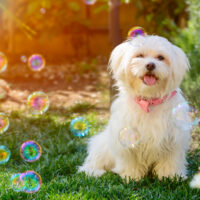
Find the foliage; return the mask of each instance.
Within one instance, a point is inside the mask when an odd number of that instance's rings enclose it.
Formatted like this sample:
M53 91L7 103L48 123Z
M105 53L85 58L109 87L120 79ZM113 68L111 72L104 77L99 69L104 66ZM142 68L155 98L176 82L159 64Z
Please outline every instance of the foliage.
M15 1L6 0L0 3L7 7L15 16L29 26L33 28L40 35L36 35L39 36L46 32L51 33L52 36L59 32L66 30L68 26L75 23L86 27L90 26L90 21L88 17L84 18L83 9L82 5L84 0L68 1L59 0L55 1L51 0L33 0L27 1L23 0ZM185 18L187 15L185 10L186 6L183 0L171 0L167 1L161 0L146 0L142 1L138 0L119 0L123 3L134 3L139 11L137 16L144 16L148 25L147 30L150 33L156 33L169 36L169 32L175 30L176 24L180 25L182 18ZM95 3L97 4L92 11L93 14L97 14L103 11L108 11L109 5L109 0L99 0ZM43 9L43 12L40 10Z
M20 17L22 17L25 21L28 24L32 27L34 27L37 31L41 33L45 31L51 33L51 35L54 35L62 31L65 31L66 27L73 23L77 22L78 23L87 23L84 21L86 20L81 18L82 14L82 11L80 5L75 0L74 2L68 1L63 1L59 0L59 1L40 0L36 0L24 5L23 10L24 12L21 13ZM45 14L41 13L40 10L41 8L45 9ZM48 20L44 19L48 18Z
M0 4L7 8L4 10L7 14L11 13L15 18L21 22L21 23L14 27L18 31L21 25L22 25L22 22L30 27L37 32L37 37L42 37L46 33L52 37L56 34L65 31L70 26L75 23L85 26L89 25L88 19L82 17L84 12L80 5L80 1L67 1L59 0L55 1L49 0L32 0L28 1L24 0L14 1L10 2L10 0L6 0L2 2L0 0Z
M98 60L94 58L95 59L91 59L91 61L85 62L83 61L79 63L79 62L77 63L78 67L78 70L80 74L86 73L89 72L96 72L97 70L97 68Z
M199 13L200 7L200 1L198 0L188 0L187 2L189 6L188 11L189 9L190 18L188 22L188 27L182 30L180 28L178 36L174 38L174 42L183 49L183 50L187 55L190 61L191 67L191 68L185 80L182 85L182 89L186 94L189 100L193 102L199 109L200 103L200 63L200 56L199 58L200 52L200 11Z
M196 77L196 78L189 75L191 74L188 74L184 80L181 86L181 90L182 89L185 96L188 101L189 102L197 109L199 110L200 104L200 76Z
M172 180L166 179L160 181L156 178L150 176L145 178L138 182L130 181L128 184L117 175L112 173L106 173L104 176L97 178L87 176L83 173L77 174L77 166L81 165L86 155L86 143L88 136L84 138L75 138L69 131L69 124L71 119L81 114L87 118L91 126L90 136L100 131L107 121L98 119L98 111L95 107L87 104L78 104L68 109L55 109L51 108L48 112L43 115L38 117L26 116L21 113L14 112L9 116L10 122L10 127L5 135L1 135L0 139L0 143L10 148L12 154L11 159L6 165L1 165L0 178L0 199L4 200L19 199L27 200L32 199L42 200L46 199L51 200L76 200L80 199L87 200L91 199L104 200L112 200L119 199L124 200L128 199L153 200L157 199L166 200L187 200L191 199L196 200L200 194L200 190L190 188L189 185L190 178L184 181L177 179ZM9 180L13 173L26 171L27 170L34 170L40 174L43 180L42 186L38 193L28 194L21 192L16 192L12 190ZM42 146L43 153L39 161L32 163L27 163L20 158L19 151L20 145L25 141L32 139L36 141ZM188 154L189 167L189 176L192 177L197 170L199 165L199 151Z
M145 16L146 22L146 29L148 33L162 35L169 38L171 37L173 32L176 32L177 27L175 26L183 26L185 25L185 21L187 17L186 6L186 4L184 0L170 0L166 1L162 0L142 0L144 1L136 0L132 0L135 4L139 10L138 16Z

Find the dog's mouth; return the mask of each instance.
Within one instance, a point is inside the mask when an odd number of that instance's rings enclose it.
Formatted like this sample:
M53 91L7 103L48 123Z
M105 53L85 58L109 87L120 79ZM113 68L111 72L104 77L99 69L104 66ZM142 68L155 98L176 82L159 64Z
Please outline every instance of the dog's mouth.
M144 84L149 85L147 86L151 86L155 85L158 80L158 79L154 74L150 73L146 73L141 79L143 80Z

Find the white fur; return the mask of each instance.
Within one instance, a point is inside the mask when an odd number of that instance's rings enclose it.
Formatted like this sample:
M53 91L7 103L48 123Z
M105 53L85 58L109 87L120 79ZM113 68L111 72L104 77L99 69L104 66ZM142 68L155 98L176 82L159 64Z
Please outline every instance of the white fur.
M200 173L199 173L195 175L190 183L190 187L195 188L199 188L200 190Z
M111 116L108 125L102 133L94 136L89 140L88 149L88 155L83 165L79 168L79 172L84 171L87 175L100 176L107 171L112 171L118 174L123 178L139 180L151 170L161 179L163 177L173 177L176 175L186 178L186 153L189 147L190 131L184 131L174 125L174 119L172 116L172 109L180 103L185 101L179 88L181 82L185 73L189 68L189 63L187 58L183 51L164 38L157 36L138 36L121 44L114 49L111 55L110 62L110 69L113 73L119 92L118 96L111 106ZM150 106L150 113L145 112L133 99L137 97L152 98L162 98L176 89L178 93L170 99L159 105L154 106ZM126 127L132 127L136 131L136 135L141 141L133 148L126 148L121 145L118 139L119 131ZM145 85L141 79L147 71L145 66L150 62L154 62L156 66L154 73L159 79L155 85L151 86ZM165 57L164 61L158 60L157 56L161 54ZM143 53L143 58L136 56Z

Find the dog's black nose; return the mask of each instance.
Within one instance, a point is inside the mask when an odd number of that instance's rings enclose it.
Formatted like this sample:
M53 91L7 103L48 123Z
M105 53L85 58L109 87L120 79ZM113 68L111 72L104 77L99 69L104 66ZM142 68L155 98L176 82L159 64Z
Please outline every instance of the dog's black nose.
M155 68L155 64L152 62L146 65L146 69L149 71L153 71Z

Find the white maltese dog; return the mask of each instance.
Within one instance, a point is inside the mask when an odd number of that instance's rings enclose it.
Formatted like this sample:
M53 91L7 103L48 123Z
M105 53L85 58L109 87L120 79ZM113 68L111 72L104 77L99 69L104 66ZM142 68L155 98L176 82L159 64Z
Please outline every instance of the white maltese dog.
M109 122L104 131L99 134L94 136L89 140L88 149L88 155L83 165L79 168L79 172L84 171L87 175L100 176L107 171L111 171L120 175L122 178L139 180L143 177L150 171L157 175L160 180L163 177L173 177L176 175L186 178L186 153L189 147L190 135L190 130L184 130L184 127L177 127L174 122L175 120L172 113L173 108L186 101L181 93L179 86L186 72L189 68L189 62L184 52L178 47L172 44L166 39L162 37L149 35L143 36L139 36L129 39L115 48L111 54L110 63L110 69L113 73L119 93L116 99L111 106L111 114ZM125 145L123 145L123 137L126 137L125 141Z

